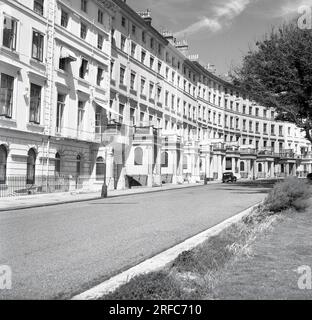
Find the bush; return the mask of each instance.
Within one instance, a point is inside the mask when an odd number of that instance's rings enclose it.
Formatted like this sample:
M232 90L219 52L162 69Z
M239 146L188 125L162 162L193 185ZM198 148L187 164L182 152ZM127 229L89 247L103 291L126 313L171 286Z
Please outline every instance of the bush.
M307 207L306 199L308 199L311 195L310 189L308 184L306 180L301 180L295 177L289 177L283 181L276 184L265 200L264 205L265 209L273 213L280 212L289 208L294 208L297 210L301 210Z

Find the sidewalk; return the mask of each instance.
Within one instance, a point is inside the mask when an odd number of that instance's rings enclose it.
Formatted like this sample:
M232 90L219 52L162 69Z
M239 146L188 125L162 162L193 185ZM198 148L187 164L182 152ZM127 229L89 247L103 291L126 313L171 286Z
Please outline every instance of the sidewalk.
M100 199L100 191L98 192L88 192L90 193L82 192L73 192L59 193L43 194L24 196L12 197L0 198L0 211L7 211L39 207L56 205L77 202L87 201ZM197 183L193 184L174 185L170 184L164 185L161 187L146 187L136 188L124 190L116 190L108 191L108 198L138 194L157 192L194 187L203 186L203 183ZM208 184L217 183L215 182L211 182Z

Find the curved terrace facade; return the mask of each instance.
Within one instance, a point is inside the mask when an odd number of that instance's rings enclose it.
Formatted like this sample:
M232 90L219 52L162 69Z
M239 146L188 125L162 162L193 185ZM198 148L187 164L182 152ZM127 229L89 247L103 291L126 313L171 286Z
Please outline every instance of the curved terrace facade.
M83 0L79 1L59 0L4 0L0 10L1 27L0 44L1 95L0 104L0 191L2 195L9 195L30 185L39 190L65 191L78 188L100 189L105 178L110 189L121 189L139 185L160 185L164 183L196 182L205 179L220 180L224 172L231 171L240 179L263 179L294 175L303 176L312 171L312 157L311 146L296 126L290 123L275 121L275 112L258 105L236 89L232 84L217 76L208 68L199 62L198 56L190 54L186 40L178 40L168 31L159 32L152 25L151 12L147 10L137 13L121 0Z

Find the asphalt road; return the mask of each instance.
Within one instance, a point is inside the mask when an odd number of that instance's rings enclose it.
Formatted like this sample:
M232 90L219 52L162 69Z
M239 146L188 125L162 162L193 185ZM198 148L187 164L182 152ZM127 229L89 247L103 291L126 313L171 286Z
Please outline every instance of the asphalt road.
M114 275L151 257L215 225L262 200L268 189L235 185L224 185L218 184L184 189L129 196L48 207L7 212L0 212L0 265L10 265L13 274L11 290L0 290L0 299L65 299L82 292Z

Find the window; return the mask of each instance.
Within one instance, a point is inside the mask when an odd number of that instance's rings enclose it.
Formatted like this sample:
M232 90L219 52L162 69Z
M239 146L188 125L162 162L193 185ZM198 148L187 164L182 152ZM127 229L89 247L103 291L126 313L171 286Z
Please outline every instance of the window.
M69 17L68 13L62 9L61 12L61 26L65 28L67 28L68 27Z
M56 122L56 131L57 133L61 133L64 123L64 114L65 102L66 96L62 94L58 94L57 101L57 105Z
M144 31L142 33L142 40L144 44L146 41L146 35Z
M136 26L134 25L132 25L132 34L135 35L136 33Z
M78 132L82 132L83 128L84 117L85 109L85 102L83 101L78 101L78 111L77 122L77 126Z
M5 184L6 182L6 178L7 160L7 150L5 146L4 145L0 145L0 184Z
M55 156L55 174L56 176L60 176L61 172L61 158L59 153L56 153Z
M0 97L0 116L4 116L11 119L12 115L13 93L14 83L14 78L10 76L5 74L1 74L1 78Z
M85 40L87 35L87 26L83 23L81 21L80 36L81 38Z
M245 171L245 164L242 160L240 163L240 171L243 172Z
M83 12L87 12L87 5L88 1L86 0L81 0L81 9Z
M153 69L154 61L154 57L151 56L150 59L150 68Z
M133 41L131 44L131 56L135 58L136 50L136 45Z
M150 48L153 49L154 49L154 40L152 37L150 40Z
M161 98L162 89L159 85L157 88L157 101L160 102Z
M98 9L98 22L101 24L103 24L103 19L104 15L102 10Z
M103 49L103 45L104 39L102 35L100 34L98 34L98 38L97 45L98 49L102 50Z
M253 129L253 125L252 121L249 121L249 130L251 133Z
M141 147L137 147L134 151L134 165L137 166L143 165L143 151Z
M96 82L98 86L102 86L101 85L103 78L104 70L100 67L98 67L97 74L97 78Z
M261 173L262 173L262 171L263 167L261 163L259 163L258 166L258 172Z
M30 149L28 153L27 162L26 182L27 185L33 185L35 182L35 174L36 158L36 154L34 150L35 149Z
M162 54L162 46L160 43L158 46L158 55L161 56Z
M31 84L30 95L30 103L29 118L29 122L37 124L41 123L40 122L41 102L41 93L42 87L34 84Z
M144 64L146 56L146 52L143 50L142 49L141 56L141 63Z
M34 0L34 12L38 13L39 15L43 15L44 11L44 0Z
M132 71L131 74L130 82L130 86L131 90L135 90L135 83L136 77L136 73Z
M106 170L106 164L103 157L98 157L96 160L96 181L104 181Z
M79 71L79 76L81 79L85 79L88 69L88 61L86 59L82 58L81 61L81 65Z
M150 82L149 87L149 98L152 99L154 98L154 83L152 82Z
M125 68L124 67L120 67L120 84L123 84L124 86L125 76Z
M43 61L43 53L44 39L44 35L36 31L33 31L32 50L32 58L37 60L39 61Z
M275 126L273 125L271 125L271 135L275 135Z
M263 126L264 135L265 134L267 134L267 126L266 122Z
M123 36L121 36L121 46L120 47L122 51L125 51L126 43L126 38Z
M143 95L145 90L145 86L146 80L143 78L141 78L141 95Z
M168 168L168 164L169 166L168 161L169 163L168 158L168 152L163 152L161 155L161 167L166 168Z
M125 17L122 17L121 22L121 24L124 28L126 25L126 21Z
M4 16L3 37L3 46L4 46L14 51L16 50L17 29L17 22L15 19Z
M125 106L123 104L119 104L119 122L122 123L123 123L123 121Z
M107 118L111 118L110 117L109 115L106 116L105 112L101 106L97 105L96 104L95 115L95 132L96 134L100 134L104 132L106 120Z
M165 93L165 106L169 106L168 105L169 100L168 102L169 99L169 93L167 90Z

